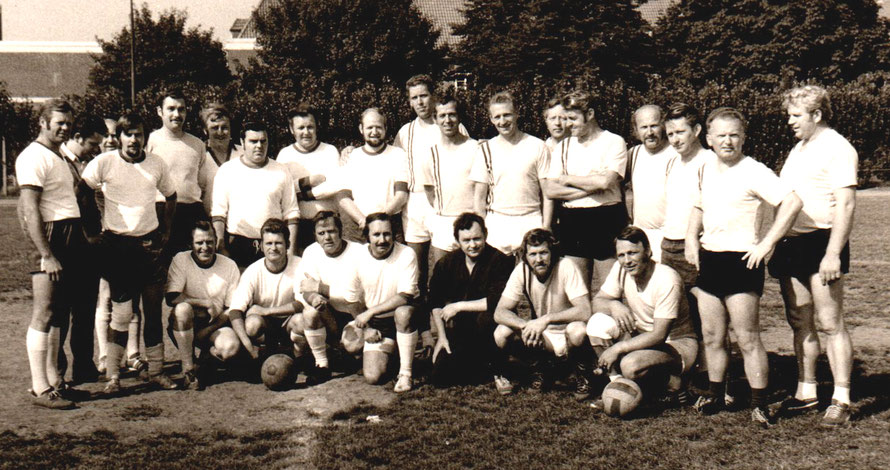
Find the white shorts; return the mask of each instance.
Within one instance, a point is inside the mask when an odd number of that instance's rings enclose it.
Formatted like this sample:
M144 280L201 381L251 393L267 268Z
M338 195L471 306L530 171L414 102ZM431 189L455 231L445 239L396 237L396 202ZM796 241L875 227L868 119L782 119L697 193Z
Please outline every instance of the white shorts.
M544 330L543 335L547 343L548 341L553 348L554 356L561 357L566 357L568 353L568 347L565 333L566 333L565 325L560 325L558 326L549 326Z
M653 261L660 263L661 261L661 246L663 238L663 233L661 229L642 229L646 234L650 243L652 253L652 257Z
M517 251L521 246L523 238L528 231L537 228L541 228L543 224L543 220L541 212L535 212L527 215L515 216L506 215L490 211L486 217L486 226L488 231L487 243L504 253L510 255Z
M454 223L458 217L456 216L443 216L435 214L431 214L426 220L429 229L431 233L431 245L438 249L446 251L454 251L460 247L454 237Z
M375 343L364 342L363 351L364 352L380 351L386 354L393 354L396 350L396 344L394 340L390 338L384 338L380 341Z
M597 311L589 320L587 326L587 334L592 339L591 343L595 346L607 346L614 343L630 339L632 335L619 329L616 321L611 316ZM680 358L682 373L688 372L694 363L698 353L698 340L693 337L685 337L687 338L669 339L664 344L674 350ZM595 344L597 340L602 340L602 344ZM665 350L660 347L653 347L652 349Z
M431 237L431 233L427 225L426 218L435 213L424 192L410 192L408 198L407 204L402 211L403 224L405 240L408 243L422 243L430 241Z

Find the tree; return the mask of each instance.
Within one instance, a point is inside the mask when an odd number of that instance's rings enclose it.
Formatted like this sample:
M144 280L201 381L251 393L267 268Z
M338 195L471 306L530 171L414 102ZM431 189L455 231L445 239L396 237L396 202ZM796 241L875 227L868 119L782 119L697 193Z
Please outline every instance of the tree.
M160 126L155 112L157 93L168 87L174 87L184 91L190 100L189 122L196 123L199 97L203 98L209 94L225 94L224 88L233 80L221 43L213 39L211 31L185 27L187 16L185 12L175 10L165 11L155 20L146 3L135 14L136 111L141 111L154 127ZM130 107L130 30L125 26L111 41L98 40L103 52L95 57L95 63L90 72L88 89L84 100L86 109L104 116L115 116Z
M423 17L410 0L282 0L273 4L267 13L254 13L260 48L257 60L253 60L241 76L242 99L239 104L243 114L257 116L275 128L275 137L286 140L286 111L301 101L307 101L322 112L320 128L327 133L322 138L339 143L354 139L359 114L365 106L379 106L389 118L391 132L410 115L403 84L411 75L430 72L434 77L442 70L444 51L435 45L440 33Z
M675 81L684 81L694 86L703 86L709 82L729 84L749 80L771 85L789 84L795 81L816 80L826 84L850 81L864 73L890 70L890 47L887 40L890 29L887 20L878 16L878 6L874 0L802 0L791 2L780 0L688 0L671 6L657 24L655 38L661 49L661 66L664 76Z

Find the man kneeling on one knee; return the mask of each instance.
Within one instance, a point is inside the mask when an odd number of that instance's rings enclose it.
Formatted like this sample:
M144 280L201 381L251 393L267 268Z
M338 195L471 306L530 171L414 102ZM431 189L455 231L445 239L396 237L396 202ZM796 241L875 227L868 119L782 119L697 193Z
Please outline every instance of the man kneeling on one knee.
M692 367L698 353L698 344L689 316L685 293L680 276L672 268L652 261L649 241L645 233L637 227L628 226L618 236L615 243L618 261L611 270L593 301L594 313L587 325L587 333L597 355L600 367L607 369L611 380L622 376L634 380L658 376L667 378L669 391L682 403L688 401L682 376Z

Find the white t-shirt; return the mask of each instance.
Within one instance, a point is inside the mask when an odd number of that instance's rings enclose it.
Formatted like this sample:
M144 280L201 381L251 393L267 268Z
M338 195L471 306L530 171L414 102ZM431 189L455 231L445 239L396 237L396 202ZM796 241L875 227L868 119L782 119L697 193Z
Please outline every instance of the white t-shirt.
M684 286L678 273L668 266L656 263L651 277L645 288L641 292L633 277L627 274L619 263L614 263L601 288L601 292L610 298L623 301L634 315L636 330L643 332L651 332L654 327L654 319L673 319L667 340L696 336L690 321Z
M521 139L514 145L499 135L487 141L490 150L493 185L490 189L492 195L490 210L501 214L513 216L527 215L542 211L542 199L540 181L547 176L550 164L550 152L542 140L523 132ZM470 175L471 181L490 185L490 177L484 151L485 143L478 145Z
M365 216L377 212L383 212L395 197L395 191L394 187L396 182L407 182L409 176L406 164L405 152L398 147L387 145L383 152L375 155L369 154L362 146L353 150L348 162L341 171L341 188L351 190L353 200L358 208Z
M562 175L585 176L613 171L623 178L625 174L627 158L627 149L624 139L617 135L603 129L595 138L582 143L574 136L565 138L554 150L547 178L557 179ZM616 204L621 202L621 194L620 183L616 183L613 187L572 201L565 202L564 206L570 208L587 208L604 206Z
M796 234L808 233L818 229L828 229L832 227L836 203L834 191L844 188L857 186L858 154L851 144L842 136L831 128L826 128L814 136L805 146L799 141L791 151L780 173L780 178L785 184L789 185L802 200L803 207L789 233Z
M198 265L194 260L190 251L184 251L174 255L169 268L166 289L167 293L176 292L181 293L189 297L200 299L210 299L220 313L224 307L231 305L234 292L238 285L241 273L233 260L218 253L213 264L205 268Z
M33 141L20 153L15 162L16 179L19 185L32 187L41 191L39 210L42 221L48 222L81 217L75 194L75 178L70 165L63 157L43 145Z
M412 121L402 126L396 135L393 144L406 152L406 161L408 172L408 192L423 193L423 166L429 152L430 147L440 142L441 138L441 130L435 123L427 124L418 116ZM463 124L459 124L459 132L464 135L468 135L467 131Z
M551 155L557 151L558 150L557 148L562 141L563 140L557 141L551 136L552 137L548 137L545 141L545 145L547 146L551 153Z
M512 272L506 284L502 296L511 300L518 302L525 297L524 289L527 289L537 318L553 313L561 312L573 307L571 300L583 296L590 294L579 269L573 262L561 257L549 276L542 284L537 278L529 267L523 262L517 265Z
M329 303L337 310L344 311L350 292L352 278L349 274L354 272L357 266L356 256L362 251L367 251L366 247L357 243L344 240L346 247L337 257L329 257L318 243L314 243L308 246L304 251L300 266L301 273L298 277L295 289L299 291L299 283L307 276L319 281L328 286L330 291ZM306 306L310 305L300 291L295 298Z
M753 248L760 240L761 227L764 217L762 205L764 201L775 207L792 192L767 166L747 156L731 167L723 167L716 158L703 164L699 173L699 195L695 206L703 210L703 234L701 238L701 246L709 251L724 252L746 252Z
M279 218L287 220L296 220L300 216L293 180L284 165L269 159L264 167L254 168L245 165L239 158L230 160L222 165L216 175L213 186L213 194L212 217L225 219L227 232L254 239L260 239L260 229L265 221L270 218Z
M711 150L700 147L698 152L688 161L684 161L682 157L678 154L671 158L667 168L667 178L665 188L666 197L665 206L665 216L662 229L664 237L671 240L684 240L687 232L690 213L693 209L698 196L698 184L699 170L705 161L718 158Z
M150 134L145 147L145 152L159 156L166 164L170 172L171 180L174 182L177 194L177 203L192 203L201 202L203 193L209 190L210 184L207 173L201 170L205 162L205 143L187 132L181 137L176 137L168 130L163 127L154 131ZM156 201L161 202L165 200L162 194L156 193Z
M158 191L167 198L175 193L175 184L170 177L167 166L161 158L151 153L145 153L143 161L131 163L127 161L116 150L100 154L87 165L82 176L84 181L95 190L101 189L105 198L103 217L103 224L106 229L121 235L134 236L142 236L155 230L159 226L155 204Z
M280 163L284 164L297 186L295 190L300 191L300 180L315 175L324 175L327 181L311 189L315 199L307 201L299 200L300 216L305 219L312 219L319 211L338 211L336 202L331 198L340 188L336 187L335 174L340 170L339 153L335 147L320 141L313 151L305 153L297 149L295 145L290 145L281 149L276 159Z
M464 143L454 147L446 146L442 143L430 147L428 156L424 162L423 185L433 187L435 196L435 203L434 208L438 215L449 216L458 216L463 213L474 211L474 182L470 180L469 176L478 147L478 141L468 138Z
M630 162L632 174L628 175L633 189L633 225L643 229L661 229L664 223L666 207L666 190L667 170L670 160L677 155L676 150L669 145L653 155L644 145L640 145L628 151L628 158L632 157L635 151L636 157Z
M278 273L273 273L268 270L265 264L265 259L260 259L248 266L242 274L237 288L233 294L230 309L246 312L250 306L257 305L264 307L277 307L293 303L295 299L294 291L299 281L299 269L300 258L288 254L288 261L284 270Z
M358 246L354 260L355 265L345 297L348 302L357 302L362 301L367 308L372 308L383 303L398 294L415 297L419 294L418 285L419 272L416 256L413 250L402 244L395 243L394 249L386 259L376 259L370 253L367 246ZM377 316L381 318L392 316L392 314Z

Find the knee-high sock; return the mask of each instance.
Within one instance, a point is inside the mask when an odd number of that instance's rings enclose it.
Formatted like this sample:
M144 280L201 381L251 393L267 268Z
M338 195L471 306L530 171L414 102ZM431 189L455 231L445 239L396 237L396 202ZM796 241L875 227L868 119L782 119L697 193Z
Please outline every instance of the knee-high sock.
M133 314L131 301L123 302L112 302L112 310L111 319L108 330L108 339L106 353L106 373L109 378L114 378L119 377L120 366L124 352L124 348L128 341L128 325Z
M97 306L95 317L95 330L98 347L98 360L102 368L105 366L106 350L108 339L108 329L111 317L111 312L103 305L98 307Z
M164 352L164 345L163 342L152 346L146 346L146 357L148 364L148 372L150 376L156 376L162 374L163 370Z
M415 348L418 340L418 334L416 330L410 333L397 332L396 337L400 361L399 375L406 374L411 377L412 371L412 366Z
M193 370L194 366L194 332L193 328L188 328L183 331L174 329L173 334L177 341L177 345L179 349L182 365L183 372L187 372Z
M62 379L59 372L59 361L58 361L60 345L60 327L51 327L48 335L46 365L46 372L47 380L50 386L57 387L61 385Z
M304 332L305 338L314 357L317 367L328 367L328 362L326 346L327 332L325 326L317 329L305 329Z
M141 313L137 312L134 312L131 320L128 326L128 340L126 346L127 359L138 357L140 352L139 347L141 317Z
M32 383L32 390L34 394L39 395L50 387L47 377L46 368L47 363L48 333L42 332L29 327L26 336L26 347L28 354Z

